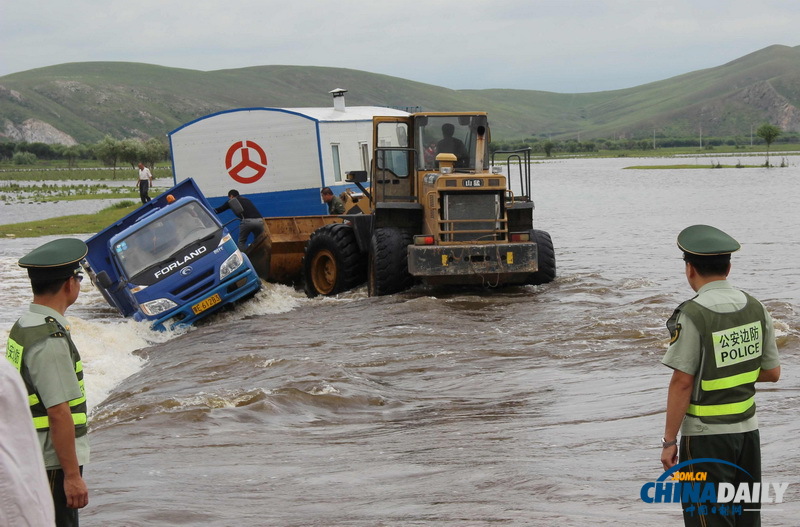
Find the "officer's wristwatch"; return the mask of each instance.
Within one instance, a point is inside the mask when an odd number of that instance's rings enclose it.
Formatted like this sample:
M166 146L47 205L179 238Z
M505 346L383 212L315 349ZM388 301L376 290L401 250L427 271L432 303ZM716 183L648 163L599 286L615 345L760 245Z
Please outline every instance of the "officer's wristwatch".
M671 441L667 441L662 437L661 441L662 443L662 448L667 448L672 446L677 445L678 441L676 437L676 439Z

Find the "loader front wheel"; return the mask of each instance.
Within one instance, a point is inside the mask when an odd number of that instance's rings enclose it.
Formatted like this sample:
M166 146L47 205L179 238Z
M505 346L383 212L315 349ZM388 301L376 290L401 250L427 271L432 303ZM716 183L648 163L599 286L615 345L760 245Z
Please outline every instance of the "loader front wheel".
M303 262L303 271L306 294L310 297L321 295L334 295L350 289L363 282L365 278L365 264L363 256L360 252L352 228L348 225L336 223L323 226L312 234L306 247Z
M545 231L533 229L531 232L532 241L536 242L538 255L538 271L532 274L527 283L534 285L539 285L552 282L556 277L556 263L554 247L550 235Z
M336 264L336 259L334 253L328 249L319 249L313 253L312 259L309 263L309 270L307 276L307 281L310 285L314 295L319 294L325 295L334 294L338 277L338 270Z
M413 277L408 273L408 255L407 248L412 242L411 234L403 230L392 228L379 228L374 231L370 246L368 278L368 291L370 296L390 295L410 288L414 283Z

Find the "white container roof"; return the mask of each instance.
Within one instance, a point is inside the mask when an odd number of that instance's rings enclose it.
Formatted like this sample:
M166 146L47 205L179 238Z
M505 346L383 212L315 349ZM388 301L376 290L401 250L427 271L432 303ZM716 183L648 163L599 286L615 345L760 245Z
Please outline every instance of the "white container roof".
M385 107L365 106L347 106L344 111L337 110L332 107L281 108L275 108L275 110L282 110L298 114L320 122L353 121L371 120L375 116L393 116L402 117L410 115L408 112Z

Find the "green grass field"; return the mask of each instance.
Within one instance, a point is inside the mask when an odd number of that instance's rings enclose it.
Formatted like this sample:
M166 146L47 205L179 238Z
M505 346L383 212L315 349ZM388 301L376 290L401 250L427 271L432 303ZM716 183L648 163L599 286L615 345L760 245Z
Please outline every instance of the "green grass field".
M36 221L4 225L0 225L0 237L34 237L54 235L70 235L94 233L99 231L120 219L134 210L141 204L137 202L127 201L107 208L97 213L66 216Z
M96 162L69 168L64 161L63 166L56 162L48 163L40 162L33 166L16 166L9 163L0 163L0 181L56 181L79 180L102 181L130 181L133 186L138 178L138 170L127 167L114 169L96 166ZM153 176L156 180L166 178L172 178L172 173L169 166L157 166L153 172Z

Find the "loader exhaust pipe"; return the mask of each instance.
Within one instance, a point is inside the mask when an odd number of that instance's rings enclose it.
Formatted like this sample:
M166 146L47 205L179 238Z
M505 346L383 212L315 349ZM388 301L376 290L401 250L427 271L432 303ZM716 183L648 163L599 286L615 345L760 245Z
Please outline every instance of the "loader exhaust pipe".
M486 149L486 128L481 125L477 127L476 155L475 170L481 170L484 166L487 154Z

